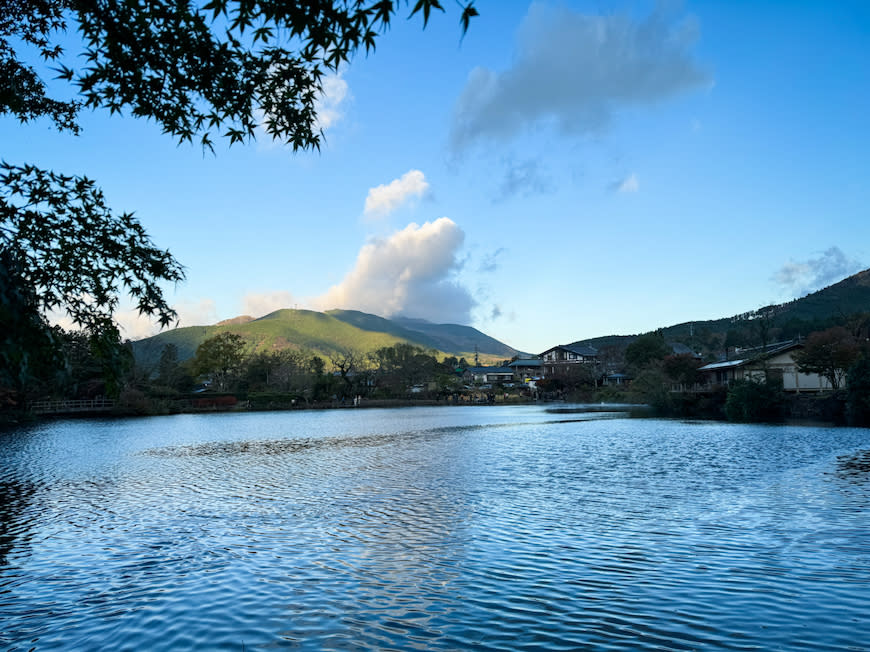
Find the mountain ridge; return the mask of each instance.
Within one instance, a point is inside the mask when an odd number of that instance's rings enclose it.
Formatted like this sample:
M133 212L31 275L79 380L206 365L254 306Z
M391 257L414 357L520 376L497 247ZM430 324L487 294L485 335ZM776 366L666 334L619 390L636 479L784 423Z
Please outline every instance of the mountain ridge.
M472 327L455 324L442 324L401 316L390 319L355 310L331 310L323 313L309 310L281 309L255 319L245 315L221 321L211 326L193 326L174 329L132 343L137 360L156 362L167 343L176 345L179 361L194 357L197 346L206 339L222 332L234 332L243 336L254 351L270 351L289 348L326 356L350 350L369 352L385 346L407 343L429 350L472 360L476 349L484 363L510 358L522 352ZM774 304L732 316L709 320L689 321L658 328L669 341L682 343L705 355L715 354L730 346L744 346L757 344L761 324L770 330L766 335L775 340L807 335L814 330L821 330L860 313L870 313L870 269L866 269L819 290L781 304ZM607 335L579 340L572 343L603 348L623 349L640 334Z
M442 354L472 359L476 351L486 362L510 358L517 354L517 350L471 327L452 324L437 324L415 320L405 323L358 311L334 310L325 312L291 309L281 309L255 319L245 316L220 321L214 325L182 327L132 342L134 355L139 364L155 364L167 344L176 346L178 361L193 358L200 343L225 331L243 336L251 352L266 352L287 349L300 350L327 357L353 350L365 353L402 343L411 344L427 350L435 350Z
M759 343L761 323L770 331L767 335L771 340L796 338L838 324L856 315L870 312L870 269L865 269L828 286L781 304L773 304L732 316L709 320L689 321L658 328L667 340L686 344L703 353L711 353L720 351L729 346L745 346ZM607 347L622 348L644 333L625 335L608 335L578 340L572 344L582 344L602 348Z

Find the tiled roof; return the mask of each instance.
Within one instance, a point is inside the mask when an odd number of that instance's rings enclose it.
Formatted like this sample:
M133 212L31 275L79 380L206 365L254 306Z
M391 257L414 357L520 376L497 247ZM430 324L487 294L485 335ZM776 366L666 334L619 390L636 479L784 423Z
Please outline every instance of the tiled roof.
M703 366L698 369L700 371L707 371L734 368L749 362L749 359L741 359L737 360L732 360L708 364Z
M794 340L792 340L782 342L772 343L762 347L745 348L736 350L737 354L744 358L749 358L772 355L802 345Z
M492 367L480 366L478 367L470 367L466 370L474 374L488 374L492 373L497 374L513 374L513 369L506 367Z
M511 363L507 366L514 368L523 367L539 367L543 365L543 360L537 359L519 359Z
M735 368L754 361L770 357L788 350L802 346L799 342L793 341L787 341L770 344L764 347L757 347L745 349L737 349L736 353L740 356L739 359L720 361L702 366L698 371L705 371Z
M557 349L560 349L577 354L582 356L591 357L597 356L598 350L590 346L575 344L570 344L568 345L558 345L547 350L544 353Z

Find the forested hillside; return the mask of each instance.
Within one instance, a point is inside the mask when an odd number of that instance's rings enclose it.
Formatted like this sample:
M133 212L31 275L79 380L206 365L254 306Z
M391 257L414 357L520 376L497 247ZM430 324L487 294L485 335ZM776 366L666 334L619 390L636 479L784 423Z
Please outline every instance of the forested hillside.
M713 357L725 351L726 347L744 347L761 345L764 339L768 342L804 337L815 331L820 331L835 325L845 325L866 313L870 313L870 269L858 273L826 288L786 303L767 306L729 317L712 320L688 322L663 327L661 331L666 340L685 344L705 356ZM611 335L583 340L578 342L600 348L624 349L638 334L628 335Z
M312 352L328 356L349 351L365 353L400 343L407 343L428 350L473 359L476 346L482 360L494 361L509 358L517 353L515 349L471 327L445 324L434 324L420 320L390 320L362 312L336 310L323 313L306 310L283 309L257 319L238 318L224 321L212 326L196 326L174 329L133 343L133 351L138 363L145 365L155 364L167 343L176 346L179 361L193 357L199 344L215 335L226 332L238 334L246 341L251 352L267 352L287 349Z

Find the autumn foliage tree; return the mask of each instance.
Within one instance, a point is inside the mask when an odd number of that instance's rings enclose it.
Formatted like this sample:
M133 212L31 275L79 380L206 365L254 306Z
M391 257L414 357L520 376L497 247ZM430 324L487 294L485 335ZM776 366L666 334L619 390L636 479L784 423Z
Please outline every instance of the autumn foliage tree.
M841 326L836 326L825 330L812 333L805 341L802 349L793 355L799 371L806 373L816 373L827 379L834 391L840 388L848 370L860 356L860 348L853 333Z

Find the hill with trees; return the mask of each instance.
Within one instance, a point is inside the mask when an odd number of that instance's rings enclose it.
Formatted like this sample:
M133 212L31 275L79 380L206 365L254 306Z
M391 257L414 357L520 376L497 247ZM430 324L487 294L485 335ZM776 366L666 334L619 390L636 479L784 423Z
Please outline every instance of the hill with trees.
M767 343L807 336L811 333L865 319L870 310L870 269L855 274L837 283L805 296L782 304L774 304L729 317L712 320L679 323L659 329L666 341L685 344L706 358L712 359L733 347L761 346ZM624 351L640 334L630 335L612 335L582 340L578 344Z
M335 310L323 313L307 310L282 309L256 319L242 317L223 321L212 326L194 326L174 329L131 343L137 364L147 367L157 363L164 348L169 344L174 345L179 362L192 358L201 342L222 333L232 333L242 337L248 350L253 353L278 351L287 349L331 356L352 351L364 354L399 344L408 344L447 355L462 356L472 360L476 349L483 361L503 360L518 354L515 349L471 327L452 324L436 324L422 320L400 319L392 320L357 311Z

